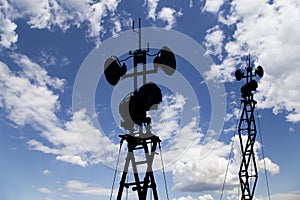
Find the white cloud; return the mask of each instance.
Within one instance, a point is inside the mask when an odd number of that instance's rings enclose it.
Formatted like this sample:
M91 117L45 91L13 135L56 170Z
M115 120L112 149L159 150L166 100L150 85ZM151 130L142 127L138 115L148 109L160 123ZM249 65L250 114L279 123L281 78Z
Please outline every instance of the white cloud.
M153 131L155 132L159 132L160 137L162 140L169 139L176 133L179 128L180 124L179 122L182 111L185 104L186 98L179 94L175 94L177 95L167 95L163 96L163 98L162 102L159 107L159 112L155 112L156 117L155 115L153 119L153 120L158 122L152 124Z
M290 191L292 192L280 193L275 193L271 194L270 199L268 196L256 195L254 198L254 200L270 200L268 199L277 200L283 200L281 199L290 200L298 200L300 197L300 191ZM210 194L204 194L204 195L197 197L193 197L189 195L188 196L184 196L177 198L172 199L174 200L214 200L213 196ZM236 195L231 195L224 198L223 199L231 200L240 198L235 194ZM229 192L228 194L230 194Z
M172 200L214 200L213 196L209 194L205 194L196 198L193 197L189 195L185 197L182 197L184 196L175 199L175 198Z
M121 22L117 20L114 22L113 35L114 35L118 33L120 33L121 29Z
M147 17L153 19L151 20L156 20L156 11L158 4L159 0L145 0L145 4L147 5L148 15Z
M31 141L30 139L27 143L30 149L35 150L37 150L47 154L58 154L59 152L60 151L56 149L52 149L47 146L44 145L40 142L33 139Z
M0 21L0 45L6 47L6 48L10 48L11 46L17 42L18 38L18 36L15 31L17 27L17 25L13 22L10 20L6 18L1 18Z
M189 195L185 197L180 197L175 199L175 198L172 200L193 200L195 199L191 196Z
M88 165L87 161L83 161L81 157L82 156L74 155L61 155L63 156L58 156L57 155L56 160L67 162L72 164L77 165L84 167Z
M189 7L192 8L193 6L193 0L189 0Z
M204 73L205 79L210 80L212 80L218 82L222 82L233 81L233 76L230 74L237 69L235 67L236 63L236 59L234 58L227 58L220 64L214 64L211 66L210 67L210 71L207 71ZM221 58L221 55L220 56Z
M153 20L154 21L161 20L167 23L168 24L164 27L169 30L173 28L175 26L176 22L176 17L180 17L182 14L182 12L181 11L177 11L173 8L169 7L164 7L158 11L157 7L158 9L159 0L145 0L144 2L144 6L146 6L147 10L147 18L149 18ZM190 3L191 5L191 2Z
M26 0L20 3L19 4L19 9L29 13L29 17L28 24L33 28L40 28L38 29L45 28L50 28L51 10L50 11L51 8L48 1L46 0L40 0L34 4L29 1L26 1Z
M206 74L209 78L221 81L233 81L232 75L235 71L235 67L245 66L247 63L240 58L246 55L251 54L252 59L256 61L255 65L262 65L265 71L265 75L261 80L259 84L258 92L255 97L258 101L261 108L271 108L274 114L285 113L287 121L294 122L300 121L300 104L298 100L300 96L298 89L300 85L300 59L297 52L300 52L300 41L299 37L300 31L300 27L296 25L300 19L300 4L298 0L284 1L265 1L256 0L250 2L241 0L231 1L230 9L222 10L219 15L219 22L223 23L222 28L223 32L233 33L225 36L224 45L225 50L221 53L226 56L220 65L212 66L212 70ZM208 38L215 32L208 33ZM231 31L234 24L235 32Z
M283 200L281 199L290 200L296 200L300 199L300 191L298 190L299 191L294 191L283 193L272 194L270 197L270 198L267 195L267 197L257 196L253 199L258 200L266 200L270 199L271 197L272 200Z
M160 106L159 110L155 111L155 115L151 116L153 122L152 131L158 134L160 138L163 142L163 157L165 166L167 171L173 170L175 162L179 160L189 149L194 147L195 145L199 143L203 135L198 129L198 117L197 119L198 110L184 111L185 112L189 112L189 118L185 124L182 121L182 115L186 101L186 97L180 94L171 94L163 97L163 101ZM154 161L154 169L161 169L161 163L157 161Z
M49 66L53 66L57 64L57 60L56 58L51 51L41 51L40 54L41 54L39 60L38 60L41 65L46 67Z
M49 154L57 155L56 159L62 161L82 166L86 166L90 163L108 162L115 162L114 158L117 146L114 144L95 127L92 123L92 118L83 110L73 113L70 120L64 121L59 118L56 113L60 108L60 103L58 99L59 95L55 93L55 89L63 90L64 80L56 77L50 77L45 70L25 56L20 54L11 56L19 67L19 71L11 71L6 64L0 62L0 104L8 114L8 118L14 122L18 126L30 125L39 133L42 138L47 140L47 145L37 139L32 139L27 142L29 149L36 150ZM90 147L88 153L82 142Z
M51 124L49 128L43 131L42 135L53 145L53 147L49 147L35 140L30 140L28 144L30 148L36 150L57 155L56 160L62 161L77 165L84 167L89 164L93 164L101 162L108 163L115 162L115 158L117 150L117 145L112 143L109 139L105 136L95 127L91 123L91 119L87 116L85 111L83 110L73 113L72 120L65 122L64 127L54 127L55 124Z
M57 67L62 66L62 67L67 66L71 63L69 59L67 57L63 56L61 56L54 50L50 48L51 49L43 50L41 51L39 57L37 61L38 63L39 64L44 67L55 66Z
M99 196L109 198L112 194L112 198L115 199L117 198L117 194L118 192L115 188L112 192L111 188L106 188L100 185L81 181L77 180L70 180L66 182L63 189L67 191L66 192L74 194L82 194L90 196ZM128 192L126 195L128 197L128 199L135 199L137 194L136 195L136 191L134 191L128 190ZM124 193L123 196L125 196L125 195Z
M50 175L52 172L50 170L46 169L45 170L44 169L42 173L45 175Z
M222 30L221 31L218 25L208 30L207 31L207 36L206 34L205 39L206 53L209 54L214 55L218 55L219 59L222 59L222 55L221 54L223 50L223 41L225 37Z
M55 193L53 191L47 188L43 187L44 188L39 188L38 191L42 193L49 194Z
M214 144L215 148L211 150L211 144L203 145L199 144L194 148L189 150L184 159L176 163L175 170L173 170L173 177L174 185L173 189L181 191L198 192L200 191L217 190L221 189L224 180L226 168L227 161L226 157L230 151L230 145L226 145L220 142L216 141L210 141ZM232 170L228 172L227 179L227 187L230 188L238 184L236 176ZM207 154L208 156L201 158L203 154Z
M182 113L187 107L188 98L178 94L163 96L163 101L160 106L160 109L155 112L154 116L150 115L153 120L158 122L153 124L154 133L158 133L163 142L163 157L166 171L172 173L173 177L173 189L178 191L191 192L198 192L220 190L224 181L226 168L230 153L231 145L214 139L207 139L199 127L197 116L198 111L194 113L190 112L190 120L184 124L181 123L181 117ZM238 135L231 139L235 141L226 180L225 190L230 191L236 188L239 184L238 173L241 161L240 145ZM259 172L264 173L264 161L260 158L261 148L261 144L257 142L255 145L255 153ZM279 173L279 166L268 158L265 158L266 164L266 170L273 175ZM154 162L154 169L160 169L161 165L156 159ZM238 116L238 109L230 118ZM243 136L243 141L246 141L246 136ZM205 137L205 143L202 141Z
M176 17L181 16L182 14L181 12L177 12L175 9L168 7L163 7L158 13L157 19L159 19L163 21L167 22L167 25L164 27L169 30L173 28L175 26L176 22Z
M32 123L34 126L37 121L40 125L53 120L56 118L53 112L57 110L59 106L58 101L57 103L58 96L53 94L46 86L46 82L51 82L46 74L43 74L43 70L37 67L33 69L27 68L23 74L24 75L18 76L14 75L4 63L0 63L0 72L1 70L0 79L0 89L1 87L0 96L1 100L5 106L5 107L8 112L8 117L18 125L23 125L26 123ZM43 76L38 78L38 82L42 85L36 85L32 84L30 78L38 74L42 72ZM25 76L29 76L29 78L23 77ZM46 78L46 80L41 78Z
M293 127L289 127L289 132L295 132L295 129Z
M172 171L174 185L173 189L181 191L189 191L191 192L217 189L221 188L224 178L225 169L227 161L224 157L228 155L230 149L230 145L227 145L215 140L211 140L207 143L201 145L201 140L204 135L199 128L197 117L198 110L189 113L191 118L187 124L181 124L181 116L182 112L185 108L186 98L179 94L174 95L164 96L162 104L160 108L157 112L159 120L159 123L154 123L153 126L154 132L160 133L159 135L163 140L163 157L166 171ZM228 182L234 182L234 176L232 171L228 177ZM154 162L155 169L161 166L161 163ZM233 186L232 183L227 185ZM234 184L236 186L236 180Z
M263 158L265 159L259 160L258 164L258 168L263 171L265 169L272 175L278 174L280 171L280 169L278 165L274 163L267 157Z
M202 196L198 196L200 197L197 199L202 200L214 200L214 199L210 194L206 194Z
M223 5L224 1L225 0L206 0L205 6L204 6L203 10L216 14L219 10L222 5Z
M83 182L76 180L69 180L65 185L65 187L69 192L85 194L99 196L109 196L111 193L111 189L105 188L100 187L102 186L92 185L88 183L84 182Z
M9 2L4 0L0 2L1 7L0 11L1 15L0 24L0 34L1 36L0 45L4 47L9 48L17 42L18 38L16 30L17 26L15 21L19 19L24 19L31 28L36 29L49 29L58 28L64 31L68 30L72 26L80 27L83 25L88 25L87 36L99 44L101 40L99 38L105 31L103 27L103 22L105 17L116 17L121 18L123 17L115 14L116 10L121 0L115 0L94 2L73 0L63 2L56 0L41 0L33 2L29 0L20 1L14 0ZM114 27L112 23L111 30ZM120 12L124 14L126 12Z
M24 78L28 78L30 81L34 81L38 86L44 86L48 85L56 89L58 89L62 90L65 84L65 80L64 79L60 79L56 77L51 77L48 75L46 70L30 60L27 56L20 54L13 54L12 57L14 61L18 66L22 67L22 71L23 75Z
M11 48L13 44L14 44L17 42L18 38L18 36L15 31L16 31L17 26L10 18L10 14L11 12L15 12L16 11L12 9L9 4L8 1L4 0L3 0L1 1L0 2L0 11L1 15L0 22L0 45L7 48Z
M179 161L175 163L175 167L173 171L173 180L174 184L173 189L175 190L187 192L199 192L208 191L221 190L224 181L226 169L228 162L231 145L218 141L212 140L205 144L199 143L191 148L186 152L184 157L181 157ZM241 157L239 140L238 135L231 139L234 140L234 146L226 178L225 190L230 191L239 185L238 171L240 167ZM279 173L279 166L266 157L266 170L272 174ZM261 149L261 143L256 142L254 149L256 157L256 160L259 166L263 163L263 160L259 157ZM264 172L264 168L258 166L258 173ZM246 136L243 136L243 141L246 141Z

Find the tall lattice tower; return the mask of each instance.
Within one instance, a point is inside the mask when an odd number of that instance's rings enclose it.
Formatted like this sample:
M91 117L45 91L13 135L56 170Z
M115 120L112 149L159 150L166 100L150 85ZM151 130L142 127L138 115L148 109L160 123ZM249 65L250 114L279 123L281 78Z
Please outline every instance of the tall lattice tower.
M153 82L147 82L147 75L157 73L160 67L167 75L174 75L176 68L176 61L174 53L167 46L163 46L159 51L154 54L150 54L150 48L142 49L141 41L141 21L139 18L139 26L138 31L136 31L133 24L133 32L138 32L138 49L128 52L129 56L121 61L117 56L112 56L107 59L104 64L104 74L106 79L110 85L115 86L122 79L133 78L134 91L128 94L121 102L119 106L119 112L122 118L121 127L125 129L127 133L119 136L121 139L119 153L120 156L121 145L125 140L127 143L127 154L120 182L117 196L117 200L121 200L123 195L124 189L130 188L137 193L137 198L140 200L144 200L147 198L148 190L152 190L152 193L154 200L158 200L158 196L156 184L152 166L157 146L159 147L161 156L160 140L158 136L154 135L151 131L151 118L146 115L149 110L156 110L158 105L162 100L162 93L160 88ZM127 72L127 67L125 62L132 57L133 59L133 72ZM146 60L147 56L154 57L153 61L153 65L150 70ZM137 160L137 151L143 151L144 156L143 160ZM133 171L134 180L128 183L128 181L129 170ZM145 170L142 174L138 170L138 166L143 165ZM142 77L142 86L138 87L138 78ZM117 167L116 168L113 184L115 182ZM110 198L112 200L112 192ZM117 163L119 162L119 157Z
M257 132L256 127L254 112L256 106L256 102L253 97L253 93L258 87L257 81L253 79L257 74L260 77L262 77L264 73L263 68L259 65L255 70L251 67L250 58L249 54L248 63L248 67L244 70L236 70L235 75L236 79L239 81L244 78L246 79L246 83L241 87L241 94L242 99L241 101L243 108L240 119L238 129L240 145L241 146L242 158L239 173L239 177L241 189L242 193L241 200L252 200L254 195L256 184L257 184L258 176L256 161L255 157L254 146Z

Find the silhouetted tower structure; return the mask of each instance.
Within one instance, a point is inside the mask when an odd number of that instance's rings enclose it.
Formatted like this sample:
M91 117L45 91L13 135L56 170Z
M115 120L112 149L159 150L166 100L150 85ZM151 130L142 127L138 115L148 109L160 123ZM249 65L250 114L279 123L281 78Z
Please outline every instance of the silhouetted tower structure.
M117 200L121 200L123 194L124 188L128 188L132 187L132 190L137 192L138 200L146 200L148 191L148 189L152 189L152 193L154 200L158 200L158 196L155 179L152 166L157 146L160 146L161 141L158 136L151 133L151 118L147 116L147 111L157 109L156 105L158 105L162 100L162 94L160 89L154 82L147 82L146 75L149 74L157 73L159 66L167 75L172 75L176 69L176 63L175 56L171 50L168 47L164 46L155 54L150 54L149 46L146 50L141 48L141 21L139 18L139 26L138 31L135 31L133 22L133 31L138 33L138 49L134 51L129 51L129 56L123 60L119 60L117 56L112 56L105 61L104 68L104 72L106 79L111 85L115 86L122 77L123 79L133 77L134 85L134 91L126 96L121 102L119 106L119 112L122 118L121 125L129 134L119 135L121 139L120 144L123 144L123 140L127 142L127 154L120 182L117 196ZM121 64L129 58L133 58L134 68L132 73L127 73L127 67L125 63ZM152 69L147 69L146 57L150 56L154 57ZM144 160L136 160L136 153L139 151L143 151L145 156ZM133 170L134 181L128 183L127 181L129 169ZM141 180L138 170L138 166L144 165L144 176ZM142 86L138 89L138 77L142 75ZM142 70L137 70L141 66Z
M254 146L257 132L254 114L255 107L257 103L253 98L253 93L258 87L257 81L252 78L257 75L260 77L262 77L264 73L263 68L259 65L255 70L251 67L250 58L249 54L248 61L248 67L244 70L236 70L235 75L236 79L239 81L244 78L246 79L246 83L241 87L241 94L242 99L241 101L243 108L240 119L238 129L240 145L241 146L242 158L240 167L239 172L239 177L242 195L240 200L252 200L253 198L258 177L256 161L255 157Z

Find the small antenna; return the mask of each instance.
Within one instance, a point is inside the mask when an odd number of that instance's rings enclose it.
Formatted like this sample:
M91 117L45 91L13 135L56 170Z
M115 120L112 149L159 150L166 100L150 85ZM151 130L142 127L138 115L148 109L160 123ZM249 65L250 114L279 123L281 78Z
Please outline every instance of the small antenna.
M252 71L250 57L250 52L248 55L248 61L247 76L247 84L249 81L249 77L251 81L252 79Z
M250 52L248 55L248 67L250 68L251 67L250 60Z
M138 31L139 35L139 49L141 49L141 18L139 18L139 27Z
M133 19L132 26L132 31L135 32L135 29L134 31L135 27L134 21Z
M133 32L137 32L138 34L138 47L140 51L141 49L141 45L142 47L141 42L141 18L139 18L139 22L138 25L139 23L138 27L138 31L135 30L135 24L134 19L132 25L132 30Z

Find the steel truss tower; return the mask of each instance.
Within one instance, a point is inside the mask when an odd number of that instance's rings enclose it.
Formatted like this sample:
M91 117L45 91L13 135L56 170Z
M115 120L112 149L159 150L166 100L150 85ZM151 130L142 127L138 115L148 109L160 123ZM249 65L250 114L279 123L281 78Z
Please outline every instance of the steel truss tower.
M138 198L140 200L146 200L148 189L152 189L152 193L154 200L158 200L157 190L152 166L157 147L158 145L161 153L160 138L151 133L151 118L147 116L147 112L151 110L156 110L159 103L162 102L162 93L160 88L153 82L147 82L147 75L157 73L159 68L163 70L169 76L173 75L176 69L176 61L174 53L167 46L163 46L156 54L150 54L149 43L147 49L142 49L141 41L141 20L139 17L139 26L136 32L133 21L132 31L138 33L138 49L134 51L129 51L129 56L121 61L117 56L112 56L107 59L104 64L104 75L109 84L113 86L117 85L120 79L131 78L133 77L134 85L134 91L128 94L121 102L119 106L119 112L122 118L121 122L121 126L129 133L124 135L118 135L121 139L120 145L125 141L127 142L127 154L117 196L117 200L121 200L124 188L132 187L132 190L137 192ZM133 58L134 68L132 73L127 73L127 67L125 63L129 58ZM138 166L144 164L145 170L143 180L140 180L138 169ZM146 56L154 57L152 69L147 69ZM137 161L137 150L143 151L145 158L141 161ZM128 177L129 169L133 171L134 178L134 182L126 182ZM138 78L142 76L142 86L138 89ZM116 167L113 185L114 185L117 169ZM110 200L112 198L113 190L113 186L112 189ZM142 67L142 70L138 70L138 67ZM163 168L164 177L165 179L164 166Z
M154 200L158 200L158 197L156 185L152 167L153 160L156 153L156 148L160 140L157 136L150 134L146 137L137 137L127 134L125 135L120 135L121 139L127 141L127 155L121 179L117 197L117 200L121 200L124 187L127 188L132 187L132 191L137 191L138 199L143 200L147 199L147 193L149 188L151 187ZM145 160L139 161L136 160L134 151L138 150L140 149L144 150L145 156ZM138 169L136 166L146 164L146 172L142 180L140 179ZM126 183L126 179L128 175L129 171L129 166L131 162L134 178L133 182Z
M242 158L240 167L239 172L239 177L241 189L242 193L241 200L252 200L254 196L254 193L258 178L257 166L255 156L254 148L257 132L254 114L255 107L257 102L253 98L253 91L255 91L258 86L257 82L252 78L257 75L262 77L264 72L261 66L258 66L254 72L250 64L250 55L249 57L249 64L244 73L242 70L238 70L234 73L236 78L239 82L242 78L246 78L246 84L243 85L241 89L242 97L241 101L243 108L240 119L238 129L240 145L241 146Z
M240 120L238 129L242 155L242 159L239 172L239 177L241 186L242 194L241 200L252 200L254 193L258 177L257 172L257 167L255 157L254 149L254 145L256 137L257 132L256 127L254 115L254 111L256 102L253 98L252 94L251 97L242 100L243 108L242 114ZM248 136L245 142L243 136Z

